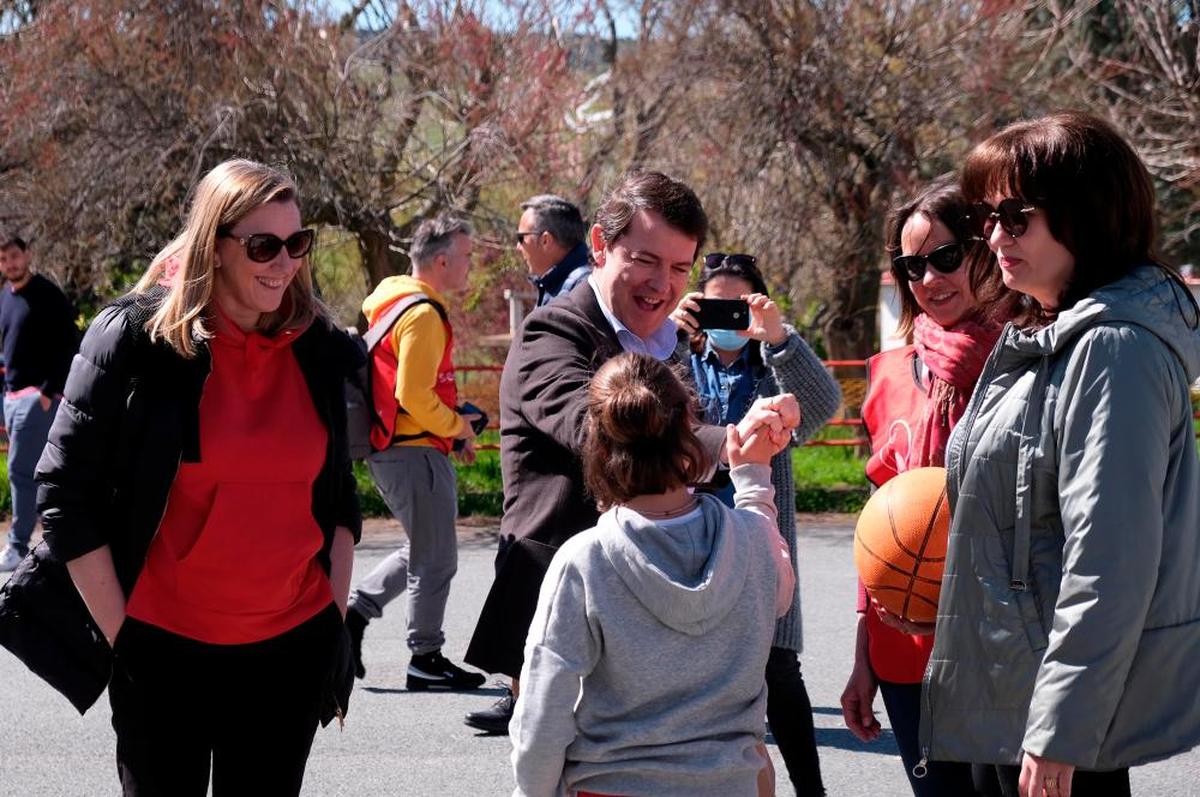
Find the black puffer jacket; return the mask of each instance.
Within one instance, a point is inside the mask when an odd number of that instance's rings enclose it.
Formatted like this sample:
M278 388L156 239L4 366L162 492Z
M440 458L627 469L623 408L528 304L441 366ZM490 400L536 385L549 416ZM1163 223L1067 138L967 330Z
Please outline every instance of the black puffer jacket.
M0 594L0 641L84 711L105 688L111 668L111 652L85 612L74 627L63 624L83 607L70 584L63 564L107 544L111 548L117 575L127 595L131 593L160 522L180 463L199 461L199 404L212 363L207 344L200 342L197 357L185 360L162 342L151 343L144 328L166 291L158 290L124 297L103 310L92 323L72 364L63 399L37 470L45 542L24 562ZM358 541L361 520L346 439L344 380L361 358L346 334L318 320L293 343L293 351L310 390L316 411L329 432L326 460L314 484L312 510L326 540L318 557L328 573L334 529L348 527ZM326 712L325 721L347 702L342 695ZM334 693L349 692L339 684Z

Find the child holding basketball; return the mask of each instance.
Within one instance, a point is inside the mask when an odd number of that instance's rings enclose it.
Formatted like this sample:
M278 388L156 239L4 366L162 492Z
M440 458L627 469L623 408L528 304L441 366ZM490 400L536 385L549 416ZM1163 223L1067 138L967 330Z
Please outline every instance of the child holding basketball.
M555 556L544 582L527 641L521 693L511 726L517 795L750 795L774 793L770 765L762 743L766 693L763 675L777 617L789 609L795 580L786 545L778 533L769 464L800 419L796 400L789 394L758 400L740 427L728 426L727 451L737 498L732 510L710 495L691 495L686 485L701 480L712 464L693 433L692 396L669 366L644 355L626 353L609 361L597 372L589 388L583 455L585 483L605 511L596 527L573 538Z

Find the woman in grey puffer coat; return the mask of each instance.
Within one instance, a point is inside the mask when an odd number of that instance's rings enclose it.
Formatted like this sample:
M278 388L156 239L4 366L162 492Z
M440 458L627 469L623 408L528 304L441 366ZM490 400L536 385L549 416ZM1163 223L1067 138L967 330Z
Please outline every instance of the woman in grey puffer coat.
M947 461L953 516L932 658L926 676L921 737L926 758L996 764L1004 795L1129 795L1128 767L1184 751L1200 743L1200 475L1188 387L1200 372L1200 310L1175 272L1154 258L1154 195L1148 173L1130 147L1106 123L1083 113L1066 113L1012 125L976 147L964 168L963 191L979 203L973 214L998 259L1006 287L1024 296L1024 315L1006 329L948 446Z

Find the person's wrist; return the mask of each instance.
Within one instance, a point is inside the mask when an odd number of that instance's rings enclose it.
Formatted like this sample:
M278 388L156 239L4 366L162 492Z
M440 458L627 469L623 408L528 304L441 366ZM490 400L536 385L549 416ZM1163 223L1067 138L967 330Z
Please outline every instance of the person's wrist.
M764 342L769 346L776 349L782 348L787 341L787 332L782 326L777 330L770 330L764 338Z

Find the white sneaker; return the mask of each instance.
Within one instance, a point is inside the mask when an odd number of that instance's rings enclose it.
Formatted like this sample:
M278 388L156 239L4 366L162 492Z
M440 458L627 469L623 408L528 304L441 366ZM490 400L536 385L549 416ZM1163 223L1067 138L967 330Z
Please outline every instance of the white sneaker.
M8 572L14 570L24 557L15 546L7 545L0 557L0 572Z

